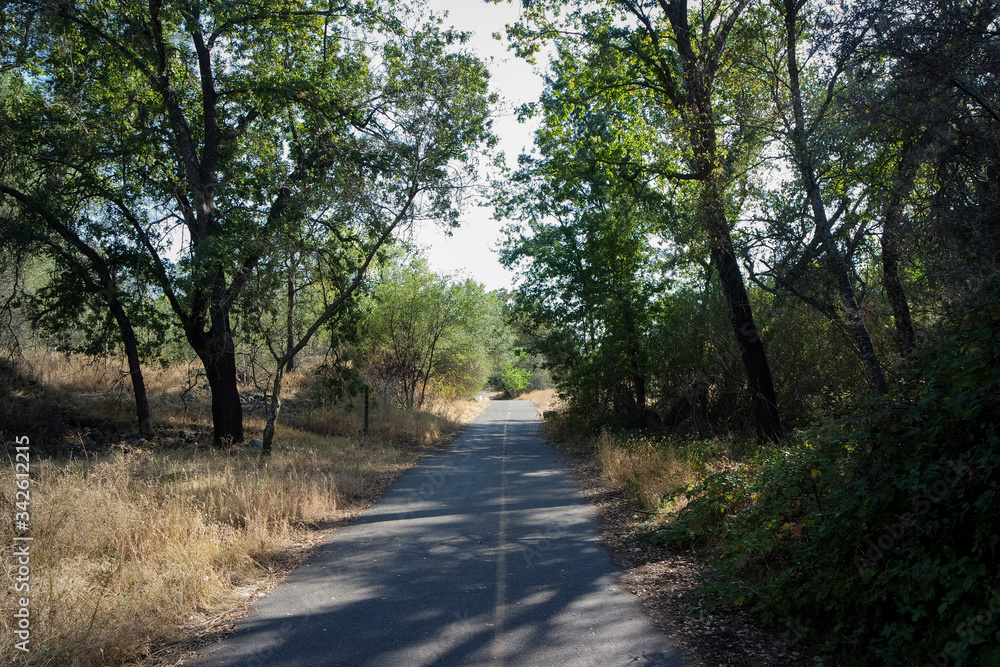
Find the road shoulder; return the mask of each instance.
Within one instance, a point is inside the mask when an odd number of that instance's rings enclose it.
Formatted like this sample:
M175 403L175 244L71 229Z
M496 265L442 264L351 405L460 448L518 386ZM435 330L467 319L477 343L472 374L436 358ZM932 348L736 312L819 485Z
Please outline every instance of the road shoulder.
M542 428L547 442L563 455L581 493L595 509L602 543L611 555L612 562L622 571L620 586L638 598L646 614L665 634L690 667L715 667L722 665L737 667L758 667L762 665L780 665L790 667L805 667L816 664L783 636L760 628L748 613L735 608L702 616L688 608L679 598L686 595L688 604L698 604L693 592L701 578L711 576L710 571L689 554L663 547L637 547L634 543L637 525L644 517L631 507L627 493L610 485L587 455L576 452L557 442Z

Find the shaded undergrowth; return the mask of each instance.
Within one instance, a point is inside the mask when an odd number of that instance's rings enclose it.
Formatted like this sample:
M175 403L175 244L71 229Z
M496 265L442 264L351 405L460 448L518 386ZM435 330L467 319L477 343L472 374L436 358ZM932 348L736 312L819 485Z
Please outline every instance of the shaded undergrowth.
M725 440L693 441L605 433L585 441L609 479L630 490L637 505L651 514L640 530L639 543L668 544L695 552L713 564L715 576L698 591L698 610L707 614L731 605L749 609L762 621L824 650L831 660L857 665L1000 665L1000 374L1000 307L982 307L929 340L912 361L897 393L888 397L855 397L844 415L788 434L782 442L760 448Z

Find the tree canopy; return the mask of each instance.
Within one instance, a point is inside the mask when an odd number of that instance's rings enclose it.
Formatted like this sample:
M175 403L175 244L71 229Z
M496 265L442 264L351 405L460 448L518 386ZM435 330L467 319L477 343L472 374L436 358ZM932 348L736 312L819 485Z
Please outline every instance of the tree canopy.
M4 119L5 136L29 137L4 158L24 175L17 184L5 180L2 193L19 204L23 219L58 235L69 248L95 262L122 262L142 273L167 305L204 365L212 391L216 441L244 438L237 388L231 310L248 284L267 267L271 250L281 239L307 246L326 263L330 285L341 291L296 344L306 342L356 286L380 247L410 221L427 216L453 223L455 196L474 163L474 150L488 139L490 99L484 65L458 48L465 37L420 17L402 3L349 2L333 3L290 0L264 5L246 2L204 3L198 2L104 3L22 2L5 4L3 22L19 39L9 41L0 57L26 90Z

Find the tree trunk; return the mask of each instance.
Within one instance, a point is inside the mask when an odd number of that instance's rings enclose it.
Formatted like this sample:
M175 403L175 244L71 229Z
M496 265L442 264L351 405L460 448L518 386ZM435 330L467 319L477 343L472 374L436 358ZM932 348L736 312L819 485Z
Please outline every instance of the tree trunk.
M797 20L799 4L797 0L785 0L786 53L789 78L789 88L795 122L791 130L793 150L802 183L813 211L815 231L822 241L846 316L848 325L854 336L859 356L865 370L869 385L875 391L882 394L888 393L887 384L873 344L857 303L850 277L847 261L840 251L833 236L830 222L822 196L806 134L806 125L797 60L797 43L798 39Z
M702 181L702 190L699 200L699 213L704 221L709 233L712 264L716 267L728 308L730 322L741 354L751 395L757 437L760 442L776 441L781 435L781 425L773 381L766 353L754 320L752 309L744 281L736 258L722 200L723 194L721 188L713 177Z
M274 378L272 382L271 395L267 403L267 408L266 423L262 438L262 456L265 457L270 455L272 451L272 445L276 427L276 423L280 409L280 394L282 386L283 374L283 369L288 360L283 358L278 361Z
M834 274L842 304L846 314L848 324L854 336L860 358L864 367L870 388L881 394L888 394L888 386L876 352L855 297L845 260L837 247L828 223L822 233L831 270ZM817 224L820 224L820 217L817 213ZM825 212L823 216L825 223Z
M137 339L129 318L120 303L114 297L107 299L112 313L118 325L122 339L129 367L130 378L132 386L140 435L145 438L152 438L154 434L151 424L151 416L147 393L141 368Z
M900 229L898 220L890 220L897 215L891 210L884 220L883 232L881 236L883 284L893 315L897 342L901 353L905 356L912 354L916 347L915 331L904 287L899 275L899 243Z
M231 354L212 352L206 355L199 354L204 365L212 394L213 437L215 445L221 446L227 443L233 444L242 442L244 438L242 419L242 408L236 380L235 356Z
M237 370L234 344L228 315L223 308L213 303L211 309L212 325L208 332L188 333L189 341L203 363L212 394L212 407L214 439L216 446L241 443L244 439L242 406L237 383Z
M416 391L421 374L415 363L408 363L404 365L405 376L401 382L402 390L402 399L401 403L404 410L414 410Z
M773 381L766 354L756 326L745 285L729 237L728 228L723 228L724 237L713 243L712 262L717 268L729 311L730 321L742 358L753 403L753 412L758 440L765 442L777 440L781 435L781 427Z
M294 353L295 343L294 317L296 289L295 288L295 279L297 262L294 252L289 257L289 267L287 277L286 335L286 354L287 360L285 368L286 373L294 370L295 364L295 357Z
M228 307L224 302L225 282L224 273L220 270L213 287L212 303L210 309L212 324L209 333L213 342L213 367L216 373L216 378L209 377L212 387L212 404L214 431L214 441L217 446L227 442L234 444L243 442L244 438L242 405L237 382L237 366Z
M647 409L646 379L642 362L642 347L640 343L640 335L632 309L633 299L618 292L619 303L625 304L625 312L626 332L628 339L626 348L635 403L635 422L638 427L643 430L648 426Z
M424 404L426 388L429 381L429 377L433 370L436 346L439 339L440 334L435 334L430 347L427 363L422 374L422 380L419 401L417 404L418 408L422 409Z
M766 354L755 323L747 291L735 254L724 204L724 175L718 153L717 126L712 103L712 83L717 72L718 62L704 64L691 46L692 32L688 24L687 1L669 2L667 14L674 29L679 54L683 62L685 98L683 112L686 119L693 158L692 163L701 185L697 207L697 215L709 238L711 262L717 269L728 309L730 322L739 347L751 394L757 438L761 442L776 441L781 435L781 426L772 376Z
M757 434L760 441L773 441L780 437L781 427L772 377L764 348L757 331L745 285L734 251L723 201L725 170L718 155L716 122L712 104L714 81L722 66L721 56L734 20L746 7L747 3L736 3L731 9L732 15L723 19L715 10L699 30L691 30L687 0L660 0L659 5L673 29L673 45L666 44L662 34L649 19L641 3L626 3L626 7L644 26L652 44L662 54L675 49L682 63L682 78L663 58L653 68L661 84L660 92L680 112L686 124L692 155L691 164L701 188L696 214L709 239L712 264L717 267L728 307L731 324L740 349L752 397ZM704 40L698 50L694 48L692 38Z
M916 343L914 326L903 284L899 275L900 253L900 246L904 217L903 211L905 199L913 188L923 149L909 142L904 149L899 168L893 183L883 217L883 229L880 239L882 255L883 286L893 314L896 336L900 351L905 357L915 351Z
M635 373L632 378L632 382L636 398L636 422L639 428L645 430L648 425L648 417L646 405L647 400L646 393L646 378L640 373Z

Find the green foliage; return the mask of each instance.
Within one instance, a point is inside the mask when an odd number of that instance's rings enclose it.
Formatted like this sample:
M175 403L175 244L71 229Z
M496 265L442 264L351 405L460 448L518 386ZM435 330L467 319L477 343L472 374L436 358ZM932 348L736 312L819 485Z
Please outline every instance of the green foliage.
M496 373L497 381L497 388L504 393L505 396L513 398L522 392L531 384L532 376L532 371L525 369L516 367L511 364L507 364Z
M364 359L363 375L383 400L394 399L405 408L421 407L430 390L449 396L470 397L480 391L495 367L496 339L503 340L504 328L498 301L479 284L469 280L455 283L430 271L421 259L390 270L374 288L365 306L360 345Z
M262 9L239 2L95 2L81 3L5 3L0 9L0 29L17 39L0 39L3 100L0 104L0 203L30 235L22 243L44 244L62 268L73 269L77 278L51 283L51 295L68 301L81 294L81 280L90 293L134 295L136 301L163 299L210 377L217 437L243 438L231 320L234 305L266 304L251 310L269 330L286 313L273 306L275 269L305 254L291 293L315 283L279 346L270 334L266 343L278 357L291 357L338 314L397 230L419 216L455 223L457 195L476 169L480 146L490 143L488 74L485 65L461 46L466 37L395 2L353 2L335 7L302 0L275 0ZM126 315L144 311L126 301ZM58 327L79 323L60 317Z
M649 361L652 296L664 288L666 267L652 239L663 225L663 208L670 209L667 199L639 179L629 165L618 166L611 161L623 158L620 142L631 136L636 150L641 142L629 115L610 102L594 114L571 100L561 98L556 86L573 87L578 65L567 51L564 76L544 98L543 128L537 133L541 158L521 157L522 167L495 200L498 212L519 222L508 227L502 262L524 270L524 279L515 296L517 316L531 323L529 328L538 334L531 343L531 351L544 355L557 380L576 406L585 410L610 411L633 424L643 422L650 374Z
M797 432L780 445L763 449L741 466L709 475L683 493L691 500L675 522L647 539L703 548L714 554L723 579L715 588L717 603L749 606L766 621L785 627L794 635L823 643L828 649L851 654L852 664L909 664L937 658L956 665L990 664L1000 650L1000 571L1000 380L995 371L1000 360L1000 308L994 303L974 311L923 346L908 375L905 396L896 400L881 399L858 405L859 414Z

